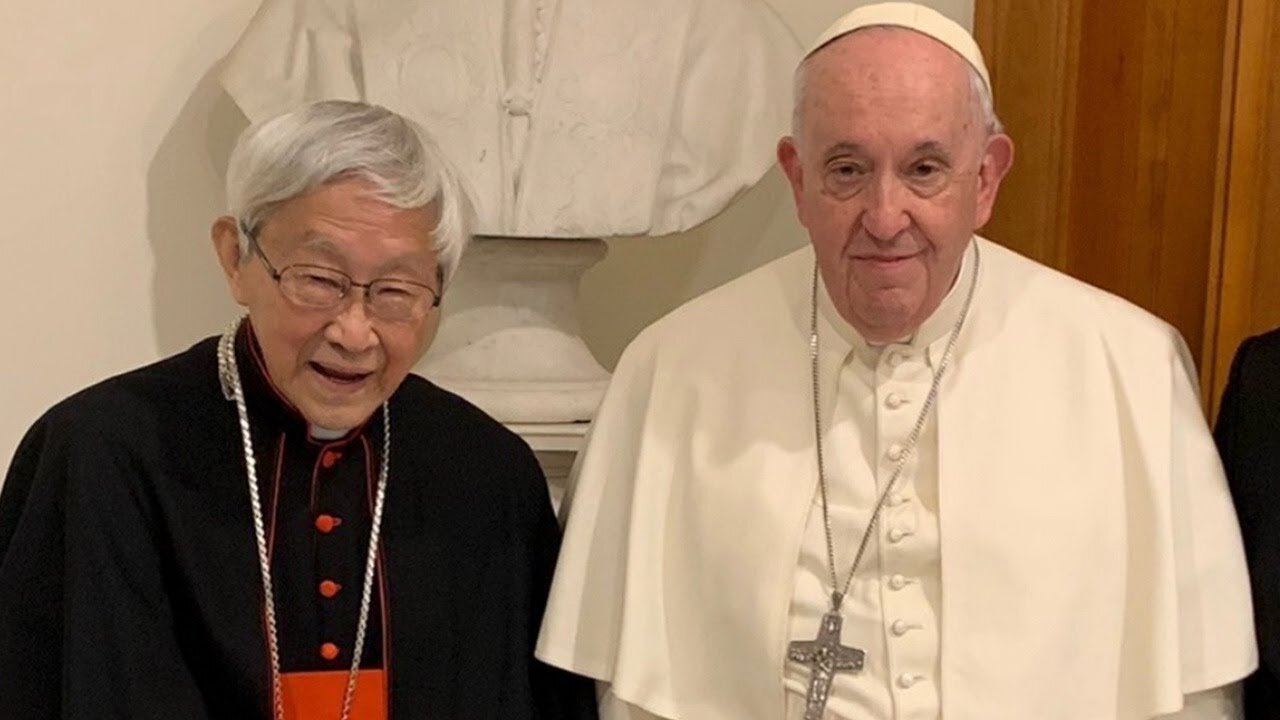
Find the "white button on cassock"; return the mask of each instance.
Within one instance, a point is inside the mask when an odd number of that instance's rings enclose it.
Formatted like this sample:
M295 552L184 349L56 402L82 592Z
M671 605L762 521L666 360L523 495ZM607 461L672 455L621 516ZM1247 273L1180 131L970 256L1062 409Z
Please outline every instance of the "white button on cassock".
M886 457L891 461L897 462L902 456L904 452L903 446L897 443L893 443L887 448Z
M903 636L913 628L912 625L902 620L897 620L892 623L890 628L892 633L896 636Z
M906 497L900 492L892 492L887 499L888 504L892 507L902 505L908 501Z
M908 583L907 579L902 574L894 574L889 579L888 583L890 588L895 591L903 589Z
M888 534L888 539L893 543L899 542L907 536L908 532L900 528L895 527L890 530Z
M914 686L922 677L918 675L907 673L903 673L898 676L897 681L898 686L903 689L908 689Z
M907 402L902 396L891 392L886 396L885 401L886 406L890 409L893 410L897 409Z

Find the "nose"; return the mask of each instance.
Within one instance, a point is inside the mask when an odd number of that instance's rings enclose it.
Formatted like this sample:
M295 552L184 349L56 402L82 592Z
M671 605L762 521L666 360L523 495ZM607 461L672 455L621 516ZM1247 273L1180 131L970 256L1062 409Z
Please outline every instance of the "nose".
M325 329L325 338L331 343L354 355L365 353L377 346L379 341L369 314L363 288L354 288L338 315L333 318Z
M892 241L909 228L911 222L907 209L907 195L908 191L896 177L889 173L883 173L869 190L867 204L862 214L861 224L865 230L874 240L887 243Z

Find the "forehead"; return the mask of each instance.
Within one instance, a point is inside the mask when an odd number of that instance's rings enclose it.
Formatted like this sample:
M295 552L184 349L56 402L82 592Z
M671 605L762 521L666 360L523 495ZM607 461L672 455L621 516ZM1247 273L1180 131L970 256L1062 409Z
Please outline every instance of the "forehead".
M842 140L862 142L897 138L914 143L927 139L942 142L958 140L976 123L968 65L955 51L931 37L904 28L874 27L860 30L833 41L808 59L804 79L804 132L823 137L832 134L843 135Z
M345 248L350 245L367 246L371 243L404 249L415 247L428 248L432 246L434 229L438 221L438 211L434 204L419 208L398 208L381 200L368 182L356 178L324 185L283 203L269 217L264 227L283 241L298 244L311 244L332 249Z

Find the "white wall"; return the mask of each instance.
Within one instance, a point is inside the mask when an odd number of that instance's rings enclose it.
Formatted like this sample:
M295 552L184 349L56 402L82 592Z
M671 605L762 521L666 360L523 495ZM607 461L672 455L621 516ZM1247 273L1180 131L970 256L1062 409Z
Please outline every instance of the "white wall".
M208 240L208 224L223 208L222 176L229 148L245 121L216 83L216 66L250 18L258 0L45 0L41 2L5 0L0 1L0 136L0 209L5 267L0 286L6 341L0 349L0 467L4 467L26 427L48 406L89 383L183 349L200 338L218 332L236 313L227 298ZM784 182L776 170L719 217L692 232L658 239L623 239L612 242L610 256L583 280L584 332L601 361L611 367L626 342L644 325L687 299L800 245L804 238L792 217ZM803 41L812 37L855 2L828 0L770 0ZM935 6L971 25L973 0L935 0Z

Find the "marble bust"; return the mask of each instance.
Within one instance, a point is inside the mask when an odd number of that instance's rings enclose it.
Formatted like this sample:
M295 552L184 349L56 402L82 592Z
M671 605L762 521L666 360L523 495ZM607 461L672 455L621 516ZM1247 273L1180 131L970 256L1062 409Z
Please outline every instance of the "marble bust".
M252 121L302 102L323 98L360 99L378 103L422 122L468 177L477 198L480 235L549 238L597 238L625 235L658 235L686 230L712 217L771 167L775 141L789 125L791 73L801 52L797 41L764 0L265 0L223 66L223 85Z

